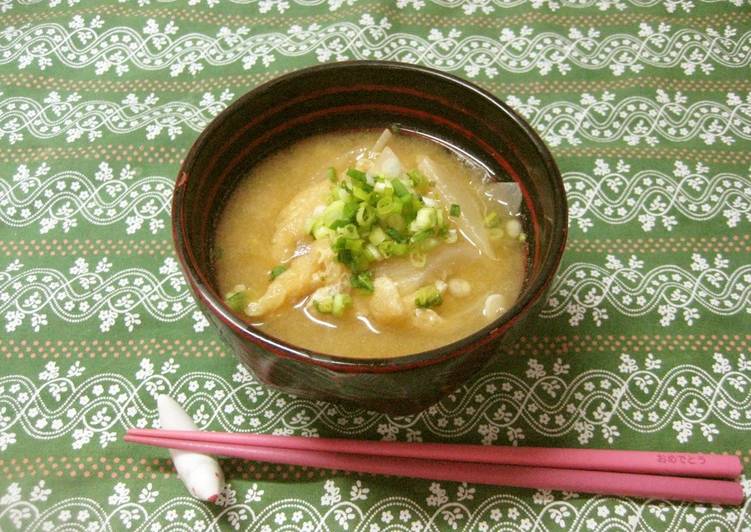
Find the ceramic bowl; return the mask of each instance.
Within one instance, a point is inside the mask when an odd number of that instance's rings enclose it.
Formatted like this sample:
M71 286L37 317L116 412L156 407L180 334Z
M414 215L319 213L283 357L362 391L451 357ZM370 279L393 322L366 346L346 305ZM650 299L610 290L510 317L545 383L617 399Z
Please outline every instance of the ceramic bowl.
M251 90L218 115L206 128L189 151L177 177L172 208L173 235L179 261L198 303L243 364L262 382L294 395L336 402L344 402L393 414L417 412L438 401L485 367L510 342L523 333L525 318L538 314L563 252L567 231L567 208L563 184L558 168L544 143L523 119L497 98L467 81L431 69L398 63L364 61L329 64L295 71ZM243 322L225 304L217 289L213 268L212 243L216 221L229 194L251 167L275 151L313 134L351 128L382 128L396 125L405 131L422 134L453 146L493 172L514 177L523 191L524 222L529 248L525 286L513 307L492 323L455 343L416 354L391 358L367 359L348 358L315 352L292 345Z

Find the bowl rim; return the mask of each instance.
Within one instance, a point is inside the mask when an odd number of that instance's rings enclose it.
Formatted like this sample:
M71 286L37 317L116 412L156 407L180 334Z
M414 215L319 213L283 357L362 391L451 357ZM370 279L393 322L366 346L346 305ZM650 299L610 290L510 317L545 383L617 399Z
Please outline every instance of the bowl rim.
M520 115L493 94L462 78L428 67L397 62L368 60L330 63L298 69L274 78L246 92L217 115L204 129L192 145L180 167L174 189L171 212L173 242L179 263L194 294L208 310L243 339L279 356L341 372L369 373L392 372L437 364L473 351L497 338L516 323L530 306L535 304L551 283L561 261L568 234L568 210L562 176L552 155L542 139ZM508 115L512 121L528 138L546 169L553 186L552 194L557 208L547 216L551 219L553 228L550 256L541 264L539 274L526 285L512 307L496 319L469 335L448 344L416 353L387 357L358 358L322 353L300 347L274 337L238 318L224 303L221 297L215 291L194 258L187 242L184 225L185 217L184 192L195 160L204 148L213 132L232 114L242 109L246 103L258 94L301 77L311 76L323 71L359 68L372 68L405 71L440 78L473 93Z

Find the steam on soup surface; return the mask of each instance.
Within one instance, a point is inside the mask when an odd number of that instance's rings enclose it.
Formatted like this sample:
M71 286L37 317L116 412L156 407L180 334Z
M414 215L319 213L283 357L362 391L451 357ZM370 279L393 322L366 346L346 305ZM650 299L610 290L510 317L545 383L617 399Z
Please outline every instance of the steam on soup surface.
M317 135L278 152L253 168L234 190L220 218L215 239L216 271L219 288L240 317L275 337L301 347L325 353L358 358L399 356L445 345L477 331L508 309L520 293L525 273L526 245L518 215L521 196L515 183L499 183L437 143L419 137L369 131Z

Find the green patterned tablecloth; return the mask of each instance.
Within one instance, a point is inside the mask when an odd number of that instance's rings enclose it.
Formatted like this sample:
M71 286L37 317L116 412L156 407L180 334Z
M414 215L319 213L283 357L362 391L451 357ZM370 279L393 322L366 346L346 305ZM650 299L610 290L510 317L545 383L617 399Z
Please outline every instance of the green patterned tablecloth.
M751 1L735 0L0 0L0 435L0 530L354 530L358 531L751 530L750 507L729 508L402 479L224 460L229 484L216 506L189 498L164 451L122 444L125 429L155 424L155 394L168 393L184 404L200 426L221 430L411 441L706 451L738 454L748 469L751 429L751 173ZM169 200L180 160L206 123L230 102L254 86L296 68L343 59L385 59L424 64L470 79L512 104L545 138L561 166L569 196L572 236L546 308L508 358L422 414L399 418L301 399L267 390L240 367L195 305L175 262L170 237Z

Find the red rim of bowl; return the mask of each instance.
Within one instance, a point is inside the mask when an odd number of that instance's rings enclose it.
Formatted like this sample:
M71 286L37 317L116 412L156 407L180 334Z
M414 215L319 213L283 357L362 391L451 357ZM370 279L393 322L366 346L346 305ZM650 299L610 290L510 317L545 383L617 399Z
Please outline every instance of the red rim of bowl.
M439 363L477 349L499 337L517 322L527 308L535 304L550 284L561 260L567 237L567 207L562 179L555 161L539 135L512 109L488 92L460 78L429 68L399 63L376 61L352 61L316 66L298 70L276 78L253 89L236 100L212 120L193 144L181 166L175 186L172 204L172 220L173 238L179 262L194 293L208 309L239 336L281 357L294 359L341 372L371 373L392 372ZM522 293L513 306L497 319L470 335L444 346L417 353L392 357L370 358L355 358L326 354L301 348L275 338L238 318L225 304L195 260L186 241L183 198L190 177L186 170L191 166L209 137L225 118L241 109L246 101L276 85L321 71L364 67L411 71L441 78L483 98L508 115L530 140L552 179L553 194L560 203L552 214L553 232L551 246L552 251L540 268L538 275L522 289Z

